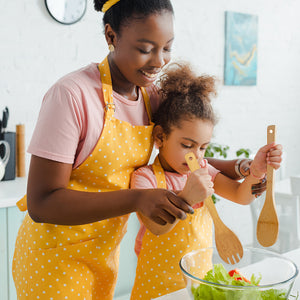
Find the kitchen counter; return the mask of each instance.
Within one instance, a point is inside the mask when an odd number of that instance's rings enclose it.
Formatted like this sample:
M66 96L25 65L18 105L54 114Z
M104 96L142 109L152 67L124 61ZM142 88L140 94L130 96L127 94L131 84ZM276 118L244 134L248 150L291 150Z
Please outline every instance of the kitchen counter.
M189 299L189 296L186 289L182 289L173 293L157 298L153 299L154 300L185 300ZM290 259L297 265L299 271L300 267L300 248L293 250L283 254L286 257ZM299 273L294 283L293 290L292 288L291 295L296 295L299 290L300 293L300 276Z
M17 201L19 201L26 193L27 181L27 177L18 177L14 180L4 181L0 181L0 208L15 206Z

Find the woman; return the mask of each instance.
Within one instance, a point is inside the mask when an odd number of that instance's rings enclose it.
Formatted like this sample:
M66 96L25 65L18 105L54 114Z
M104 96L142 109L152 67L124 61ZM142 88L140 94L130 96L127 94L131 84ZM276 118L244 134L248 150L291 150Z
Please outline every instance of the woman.
M192 209L185 201L171 192L163 189L141 190L128 190L131 172L137 168L148 163L152 147L151 133L153 126L151 119L151 110L155 111L160 101L154 84L159 72L170 60L170 53L174 37L173 26L173 9L169 0L117 0L95 1L95 10L104 12L105 37L110 50L109 56L99 64L91 64L64 77L54 84L45 95L34 133L28 150L32 155L28 180L27 195L18 205L25 211L28 205L28 212L22 224L17 238L13 264L13 275L19 299L44 299L112 299L117 277L119 250L120 243L126 231L128 213L139 212L158 224L172 223L178 218L183 220Z

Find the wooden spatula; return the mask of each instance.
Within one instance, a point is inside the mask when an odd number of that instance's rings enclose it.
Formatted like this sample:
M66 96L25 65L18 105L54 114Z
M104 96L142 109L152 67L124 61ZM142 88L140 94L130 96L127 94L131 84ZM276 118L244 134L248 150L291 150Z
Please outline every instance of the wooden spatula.
M208 209L212 218L214 223L215 237L215 241L217 250L221 258L228 264L234 264L240 261L243 256L243 248L238 238L222 221L219 216L215 206L210 196L209 198L205 199L204 203ZM192 172L200 168L199 164L196 158L193 153L188 153L185 157L187 163L189 167Z
M278 237L278 233L279 225L278 218L275 207L274 186L274 168L268 165L267 166L267 182L265 202L260 214L257 225L257 239L260 244L265 247L272 246L276 241ZM276 130L275 125L270 125L267 129L267 143L269 144L275 142Z

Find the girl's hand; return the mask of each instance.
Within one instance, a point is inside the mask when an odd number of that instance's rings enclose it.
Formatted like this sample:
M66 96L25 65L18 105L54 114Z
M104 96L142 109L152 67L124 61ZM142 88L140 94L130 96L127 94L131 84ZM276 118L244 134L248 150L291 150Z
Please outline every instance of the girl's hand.
M183 198L187 201L189 205L193 206L198 203L204 201L207 197L211 196L214 192L213 186L213 182L211 181L211 177L208 173L208 169L206 166L205 168L201 168L191 173L188 178L185 186L181 193L179 193L179 196Z
M156 223L160 225L164 225L168 223L173 224L177 218L182 220L186 219L186 213L193 213L192 207L187 204L185 200L175 194L174 192L163 189L145 189L141 190L137 190L141 193L137 200L137 212L148 218Z
M273 167L273 168L277 170L280 166L282 159L282 145L273 143L271 143L260 148L251 164L250 170L252 175L258 178L263 178L267 171L267 165L269 165Z

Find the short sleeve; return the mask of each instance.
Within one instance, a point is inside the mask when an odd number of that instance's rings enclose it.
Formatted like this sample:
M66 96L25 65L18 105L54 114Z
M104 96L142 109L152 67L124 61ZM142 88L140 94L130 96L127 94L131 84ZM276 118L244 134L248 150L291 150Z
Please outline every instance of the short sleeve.
M131 177L131 183L130 187L133 189L149 189L156 188L157 186L157 182L151 166L144 166L146 167L142 167L133 172L133 173Z
M80 139L80 135L82 128L82 117L78 104L75 100L70 90L63 85L57 83L49 89L44 98L41 107L39 115L31 141L29 145L28 152L37 156L61 162L73 164L76 151Z
M211 177L212 177L212 181L214 181L216 176L220 171L221 170L216 169L216 168L209 164L207 164L208 166L208 172Z

